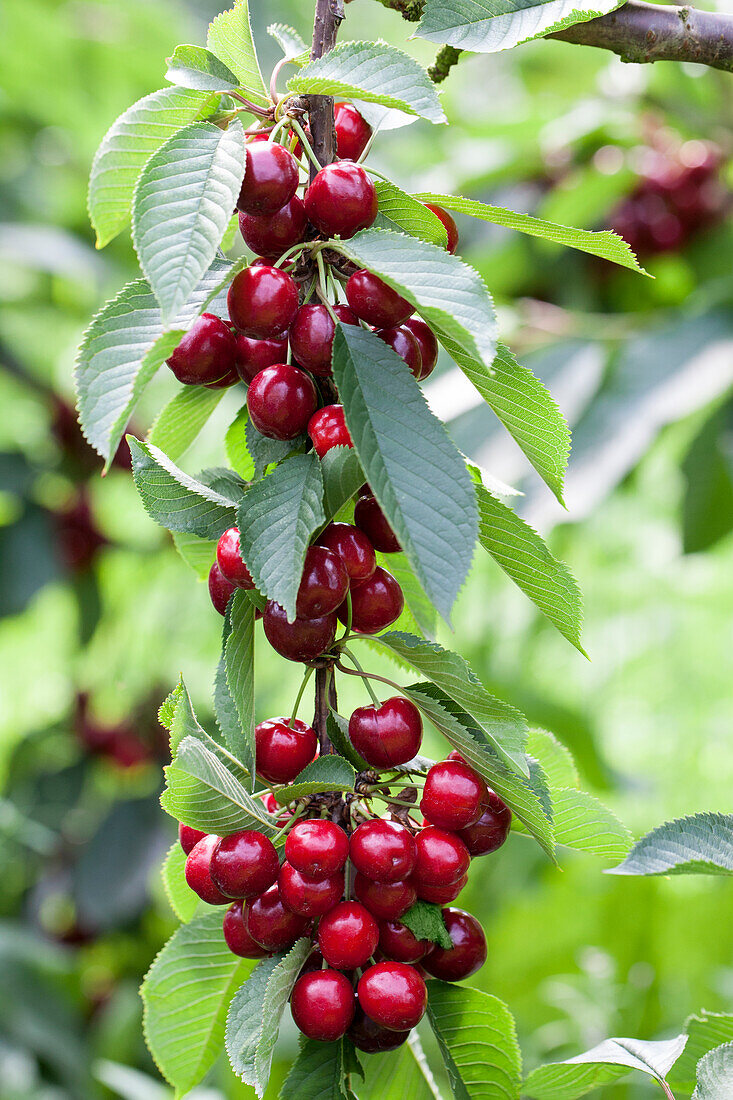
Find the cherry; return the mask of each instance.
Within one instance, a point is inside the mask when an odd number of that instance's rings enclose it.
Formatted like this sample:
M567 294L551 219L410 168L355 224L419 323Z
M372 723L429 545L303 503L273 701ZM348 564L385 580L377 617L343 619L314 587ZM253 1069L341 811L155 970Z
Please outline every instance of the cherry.
M353 886L355 897L379 920L389 920L398 919L417 901L417 894L414 885L408 880L389 883L378 883L361 873L356 873Z
M298 718L290 720L283 717L266 720L258 724L255 729L256 757L256 772L270 782L283 784L291 782L316 756L318 745L317 737L313 729Z
M374 955L379 939L379 926L371 914L360 902L344 901L334 907L320 920L318 932L318 941L321 952L329 965L341 970L351 970L361 967Z
M347 523L331 523L317 538L318 545L326 547L340 556L349 577L352 589L373 574L376 568L376 556L374 548L367 536L359 528Z
M433 765L428 772L420 805L421 811L431 824L443 829L456 831L475 823L481 815L482 804L487 788L481 777L465 763L453 760L446 760Z
M338 971L327 969L303 975L296 982L291 993L291 1009L294 1021L301 1032L309 1038L324 1042L334 1042L341 1038L346 1032L353 1019L356 1007L353 989L348 979Z
M357 870L379 883L393 883L403 879L411 874L416 864L416 843L409 831L402 825L396 822L377 819L362 822L352 834L350 842L350 858Z
M458 245L459 237L458 230L454 219L445 209L435 204L429 203L424 204L431 212L437 216L445 228L447 236L447 251L451 254L455 253Z
M218 317L210 313L204 313L197 319L167 360L167 364L179 381L185 384L207 384L218 381L228 375L233 370L235 362L235 342L233 333L227 324Z
M315 819L297 823L288 834L285 845L285 857L289 864L298 871L312 879L325 878L334 874L342 869L348 857L349 847L348 837L342 828L328 820L319 820Z
M308 220L303 201L295 194L288 203L271 215L252 215L239 212L239 228L245 242L252 251L267 258L277 258L290 248L304 239Z
M217 389L221 389L228 388L240 381L240 377L235 368L226 373L223 377L216 381L205 383L206 388Z
M284 441L295 438L304 432L317 407L318 401L315 385L310 377L297 367L291 364L280 363L263 369L255 377L248 387L247 402L251 421L257 430L266 437Z
M283 807L278 803L273 793L268 791L261 794L260 797L267 811L277 817L278 823L281 826L293 816L293 811Z
M487 790L481 805L481 815L475 823L459 831L458 835L463 841L472 857L488 854L495 851L503 845L509 834L512 818L511 810L495 792Z
M280 869L278 856L273 844L264 834L254 830L245 830L222 838L213 849L210 865L211 879L221 892L231 898L250 899L260 895L276 881Z
M316 412L310 420L307 430L317 454L321 459L332 448L338 446L353 447L353 442L346 426L342 405L328 405Z
M252 939L269 952L277 953L291 946L309 927L308 919L292 912L284 905L277 885L273 885L261 896L244 904L243 911L245 928Z
M231 527L221 535L217 544L216 558L219 569L225 580L236 587L251 589L255 587L250 573L240 554L240 535L237 527Z
M231 595L235 591L235 586L225 578L217 562L213 562L208 577L208 587L211 600L214 607L222 616L225 615L228 602Z
M487 946L484 932L478 920L470 914L458 908L446 908L441 911L453 946L449 949L436 947L425 960L424 967L431 975L444 981L460 981L476 973L485 963L487 956Z
M372 128L354 106L348 103L336 103L335 108L336 150L338 158L348 160L357 161L360 157L368 144L372 134Z
M324 305L302 305L299 310L291 326L289 335L294 358L303 367L319 377L329 377L331 373L331 362L335 323ZM346 324L358 325L358 318L348 306L335 304L332 308L339 320Z
M238 209L246 214L271 215L287 204L295 194L299 181L298 165L291 153L281 145L269 141L261 142L248 143L245 152L246 163L245 173L237 205Z
M405 325L379 329L374 333L389 346L403 359L415 378L419 379L422 375L422 359L420 347L415 336Z
M412 1029L420 1022L427 1006L427 991L424 980L412 966L403 962L379 962L363 972L357 987L357 995L361 1007L367 1015L379 1025L393 1031L403 1031Z
M403 1044L409 1036L410 1031L390 1031L382 1027L365 1014L358 1005L357 1010L352 1024L347 1033L348 1037L356 1047L366 1053L376 1053L394 1050Z
M373 705L361 707L354 711L349 722L349 737L354 747L367 763L378 769L382 769L405 763L410 760L418 753L422 739L422 721L419 712L413 703L405 698L396 696L388 699L378 708Z
M386 921L379 924L379 948L387 958L404 963L416 963L423 959L432 949L434 945L429 939L418 940L412 931L405 925L398 921Z
M410 317L413 312L413 306L377 276L365 269L361 269L350 276L346 286L346 296L349 304L358 317L376 328L382 329L400 325Z
M361 584L351 593L352 605L352 628L360 633L375 634L389 626L399 618L404 607L404 597L400 585L392 575L381 567L377 567L372 577ZM343 605L338 609L338 615L342 622L347 622L347 607Z
M437 340L431 328L420 317L409 317L401 327L410 331L418 344L421 356L421 371L417 378L421 381L427 378L433 371L437 362L439 349Z
M280 869L278 884L281 898L286 907L299 915L311 918L320 917L329 912L342 897L344 892L344 872L340 871L330 877L314 879L300 873L286 861Z
M191 850L186 859L184 872L187 884L203 901L213 905L230 904L232 898L226 896L220 891L211 878L209 869L212 853L219 840L215 834L208 834L203 837Z
M314 545L307 549L302 577L297 596L296 609L297 616L305 619L316 618L334 611L344 600L349 589L349 577L342 559L333 551L319 545Z
M291 323L298 309L298 288L291 276L277 268L266 266L250 266L237 274L230 286L227 299L229 314L233 324L247 336L263 339L281 336Z
M290 660L309 663L331 648L335 638L337 625L337 616L333 613L314 619L304 619L296 618L292 623L288 621L287 614L283 608L273 601L268 601L263 618L263 625L266 636L271 646L282 656Z
M359 497L356 503L354 513L354 522L367 536L375 549L383 553L392 553L401 551L401 547L380 506L372 494L368 493Z
M320 971L323 967L324 959L321 953L317 948L313 948L310 954L301 968L299 975L303 975L311 972Z
M240 378L246 383L250 382L262 369L285 361L287 357L288 340L286 335L261 340L238 333L236 337L236 369Z
M467 872L470 862L470 856L464 844L455 834L433 826L428 826L419 832L415 840L417 855L414 874L417 885L440 886L454 883Z
M186 855L188 855L197 843L208 835L204 832L179 823L178 828L178 837L180 845Z
M226 911L223 922L223 931L226 944L233 953L244 958L257 959L266 957L270 953L254 941L249 934L245 926L243 914L243 901L237 900Z
M418 896L423 900L436 904L444 905L455 900L463 890L467 882L468 874L464 874L453 883L442 885L429 885L424 883L416 882L415 887Z
M324 166L317 174L306 191L304 201L307 218L321 234L328 237L337 235L343 238L350 238L358 231L369 227L375 220L378 210L376 190L365 169L352 161L342 160Z

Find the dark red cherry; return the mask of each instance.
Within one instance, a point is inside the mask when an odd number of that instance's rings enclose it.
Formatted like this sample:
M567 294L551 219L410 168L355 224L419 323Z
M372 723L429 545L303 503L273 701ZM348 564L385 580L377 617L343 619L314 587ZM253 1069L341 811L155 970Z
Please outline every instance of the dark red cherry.
M231 585L245 589L251 589L255 587L250 573L240 554L240 535L237 527L231 527L221 535L217 544L216 558L219 568L224 577Z
M290 947L308 928L310 923L307 918L295 914L284 905L277 885L273 885L261 897L246 902L243 908L245 929L253 940L268 951L273 953L280 952Z
M335 236L350 238L358 231L369 227L375 220L378 210L376 190L365 169L351 161L343 160L326 165L319 171L305 193L304 201L307 218L321 234L328 237Z
M211 384L229 376L235 365L235 338L230 328L218 317L210 313L204 313L197 319L167 360L167 364L179 381L185 384Z
M211 905L230 904L232 898L223 894L214 883L210 875L210 862L213 851L219 840L215 833L204 836L192 849L186 858L185 867L185 876L188 886L204 901Z
M404 1031L416 1027L424 1014L427 1004L427 990L423 979L414 967L400 962L381 962L365 970L357 985L357 994L360 1006L367 1015L379 1025L389 1030Z
M236 369L232 369L226 373L223 377L216 381L205 383L206 388L215 389L223 389L228 388L240 381L240 377Z
M443 208L435 204L425 202L425 206L437 216L445 228L447 236L447 251L451 254L455 253L458 245L459 236L456 224L452 216Z
M354 106L348 103L336 103L335 109L336 150L338 158L347 160L358 161L368 144L372 134L372 128Z
M376 330L375 334L389 346L403 359L415 378L419 379L422 375L422 360L420 348L414 334L404 325Z
M420 805L421 811L431 824L447 830L456 831L473 824L479 819L487 789L483 779L465 763L453 760L446 760L434 764L428 772Z
M423 380L432 374L437 362L439 349L437 340L432 330L420 317L410 317L403 323L402 327L409 330L417 342L421 356L421 371L417 380Z
M349 577L352 588L369 578L376 570L376 556L374 548L367 536L359 528L347 523L331 523L317 538L318 545L326 547L340 556Z
M454 833L433 826L429 826L421 830L415 839L417 855L414 871L415 882L419 885L440 886L454 883L467 872L470 862L470 856L464 844Z
M488 789L482 802L481 817L473 824L457 832L473 858L494 852L503 845L509 834L512 818L511 810L495 792Z
M248 336L260 339L280 338L294 318L298 307L298 288L294 280L282 270L268 266L249 266L236 275L228 291L228 309L232 323Z
M313 443L314 448L320 459L332 448L338 446L352 447L353 443L345 423L343 405L328 405L316 412L312 417L308 425L308 433Z
M268 339L257 339L238 333L236 337L236 369L240 378L246 383L250 382L260 371L266 367L285 362L287 357L288 343L287 335Z
M243 911L243 901L237 900L226 911L223 922L223 931L226 944L233 953L243 958L258 959L267 957L269 952L251 938L244 924Z
M332 350L335 327L334 322L325 306L317 304L301 306L290 328L289 336L294 358L298 364L319 377L330 377ZM336 305L331 308L343 324L358 325L358 318L348 306Z
M287 836L285 846L285 857L289 864L297 870L313 879L326 878L342 870L348 857L349 847L348 837L342 828L331 821L315 819L296 823Z
M484 931L474 916L458 908L445 908L442 912L453 947L449 949L436 947L425 960L423 964L428 973L444 981L461 981L477 972L485 963L487 955L487 946Z
M281 145L271 142L258 141L254 143L248 143L245 152L246 160L245 174L237 205L239 210L247 214L262 215L272 215L288 203L295 194L299 181L299 175L297 163L291 153Z
M302 577L297 596L296 611L298 617L306 619L315 618L335 611L346 597L349 587L349 577L342 559L333 551L319 545L314 545L307 549Z
M228 602L231 595L235 591L235 586L224 577L217 562L213 562L208 577L208 587L211 600L214 607L222 616L225 615Z
M379 924L379 947L383 954L389 959L406 963L415 963L421 961L433 948L433 943L427 939L418 940L412 931L405 925L398 921L386 921Z
M393 883L404 879L412 873L416 864L416 844L410 832L402 825L397 822L378 819L362 822L353 833L350 840L350 859L356 869L369 878L380 883Z
M208 835L204 832L179 823L178 828L178 837L180 845L186 855L188 855L196 844Z
M315 384L307 374L294 365L281 363L265 368L255 376L248 388L247 403L251 421L259 432L269 438L285 441L295 438L305 431L317 406L318 400Z
M415 757L419 750L422 740L422 721L419 712L413 703L404 697L392 697L383 702L379 708L372 705L361 707L354 711L349 722L349 737L355 749L366 762L379 770L405 763Z
M382 1027L365 1014L362 1008L358 1007L352 1024L347 1033L352 1043L360 1050L366 1053L377 1053L395 1050L409 1038L410 1031L390 1031Z
M251 215L239 212L239 228L245 242L252 251L267 258L276 259L292 247L305 239L308 220L303 203L296 194L286 205L271 215Z
M354 992L348 979L338 971L327 969L309 973L299 977L294 986L291 997L291 1009L294 1021L301 1032L311 1039L323 1042L335 1042L345 1034L353 1019L356 1007Z
M312 728L298 718L290 720L284 717L269 719L258 724L255 729L256 755L256 772L270 782L278 784L289 783L315 758L318 746L317 736Z
M321 952L329 965L341 970L352 970L363 966L374 955L379 939L379 927L371 913L360 902L344 901L337 905L320 920L318 931L318 941Z
M373 575L351 592L352 608L352 628L360 633L375 634L386 628L398 619L404 607L404 598L400 585L392 575L381 567L377 567ZM347 620L347 608L343 604L337 613L344 624Z
M379 920L391 920L400 918L416 901L417 894L413 884L408 879L390 883L379 883L358 872L354 879L354 894L363 905Z
M259 831L244 830L222 838L213 849L210 866L210 875L215 885L230 898L249 899L259 896L276 881L280 869L278 855L271 840Z
M468 874L464 874L453 883L441 885L430 885L417 881L413 880L417 895L420 899L436 904L445 905L455 900L466 886Z
M401 547L381 508L372 494L368 493L359 497L355 505L354 522L367 536L375 549L382 553L393 553L401 551Z
M263 618L263 625L266 636L271 646L282 656L292 661L311 662L330 649L336 636L337 618L334 612L315 619L297 619L288 623L287 614L283 608L273 601L268 601Z
M390 328L401 324L409 318L413 312L414 307L378 277L364 268L351 275L346 285L346 294L349 305L358 317L378 329Z
M286 861L280 869L278 880L278 886L283 903L287 908L301 916L312 918L321 917L330 911L342 897L344 892L345 879L343 869L326 878L314 879L300 873Z

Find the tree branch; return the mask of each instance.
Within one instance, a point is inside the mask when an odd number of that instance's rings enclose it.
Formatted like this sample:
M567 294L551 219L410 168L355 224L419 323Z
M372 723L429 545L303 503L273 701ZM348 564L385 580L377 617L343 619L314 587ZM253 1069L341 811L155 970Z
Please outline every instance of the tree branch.
M308 110L313 150L320 164L325 165L331 163L335 158L334 99L328 96L312 95L308 97ZM344 0L316 0L315 18L311 52L311 59L320 58L334 48L340 24L344 18ZM312 181L316 173L315 166L311 164L310 175Z

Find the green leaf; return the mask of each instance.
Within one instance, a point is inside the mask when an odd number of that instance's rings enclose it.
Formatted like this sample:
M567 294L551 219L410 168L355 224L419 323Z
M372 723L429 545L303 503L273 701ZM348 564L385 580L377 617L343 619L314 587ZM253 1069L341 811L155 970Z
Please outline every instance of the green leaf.
M327 1043L301 1038L299 1054L285 1080L281 1090L279 1100L347 1100L353 1100L353 1095L347 1087L345 1077L344 1052L344 1039L334 1043Z
M287 954L262 960L234 996L228 1014L225 1040L227 1053L235 1073L261 1097L268 1083L273 1053L279 1032L280 1022L294 984L302 967L312 950L310 938L305 937L298 940Z
M437 628L437 617L435 609L423 590L404 554L400 553L391 553L387 555L378 554L378 563L394 575L402 589L407 609L414 621L416 629L405 628L405 632L418 634L429 639L434 639ZM403 629L399 620L392 627L392 631Z
M133 200L133 239L142 269L159 302L164 323L177 315L214 260L238 197L244 173L245 145L242 125L237 121L224 130L212 123L196 122L181 129L153 154L138 179Z
M530 729L527 738L527 752L540 763L546 776L550 788L578 788L580 784L579 775L571 752L550 732L540 729Z
M647 876L692 874L733 875L733 815L704 812L665 823L654 829L635 844L625 860L615 868L610 869L605 873L621 875L643 875Z
M727 401L722 407L714 402L714 411L705 421L695 436L681 464L685 485L682 509L682 528L683 548L685 553L699 553L715 545L733 529L733 455L730 444L733 427L733 402Z
M691 1093L695 1085L697 1064L704 1055L719 1045L733 1041L733 1014L710 1013L703 1010L698 1014L689 1017L685 1024L688 1040L683 1053L668 1075L668 1081L672 1089Z
M181 557L194 571L200 580L207 580L210 569L215 559L217 541L202 539L195 535L182 532L172 532L172 538L176 549Z
M283 23L274 23L267 27L268 34L272 36L280 46L286 58L290 59L294 59L303 54L308 52L309 48L299 33L290 26Z
M208 90L222 93L236 90L239 86L239 79L224 63L209 50L195 45L177 45L173 54L167 61L166 79L177 86L199 90Z
M231 724L227 723L228 747L237 758L241 760L251 777L253 791L255 782L255 767L254 634L255 608L244 591L238 589L233 595L227 614L231 629L224 648L226 679L231 699L235 705L237 718L236 738L232 738Z
M595 797L587 792L575 789L551 789L554 833L556 844L610 859L622 858L630 849L633 839L629 831L612 812Z
M352 447L338 446L330 449L321 460L324 489L324 502L327 519L335 517L345 503L351 499L366 480L358 456Z
M399 356L370 331L338 323L333 343L333 374L343 405L346 422L365 475L425 592L448 622L457 594L470 569L477 533L476 503L471 480L464 463L441 422L432 414L414 377Z
M237 522L240 532L240 550L258 590L284 607L291 622L295 615L295 606L306 551L312 535L326 519L322 504L323 486L320 463L315 453L294 456L279 465L265 478L251 485L237 511Z
M164 142L182 127L207 115L216 106L217 98L209 93L178 88L164 88L137 101L114 122L103 139L95 155L90 176L87 202L91 222L97 234L97 248L103 248L129 224L134 190L137 179L146 162Z
M348 735L349 721L333 711L329 711L327 722L327 734L338 754L348 760L358 772L369 770L370 766L355 750Z
M453 944L447 930L440 906L420 899L399 918L400 922L408 927L413 933L417 939L427 939L445 949L451 949Z
M417 1032L413 1030L405 1044L396 1051L365 1057L365 1085L359 1085L359 1100L443 1100L436 1084L423 1052Z
M178 705L185 691L185 689L182 679L168 695L160 706L158 712L158 721L169 734L173 726Z
M177 461L193 442L218 405L224 393L223 389L211 389L204 386L184 385L179 391L167 404L156 418L148 434L147 442L154 445L172 460Z
M203 539L217 538L234 523L236 502L221 495L182 471L155 447L128 436L132 459L134 481L146 510L153 520L170 530L191 533Z
M565 0L448 0L426 0L422 19L415 34L430 41L480 53L488 53L511 48L538 37L555 32L578 22L583 22L605 14L619 6L618 0Z
M275 789L275 797L282 806L308 795L332 791L353 792L357 773L350 763L337 754L328 754L315 760L308 765L286 786Z
M254 470L253 479L261 479L270 466L279 463L291 455L300 452L304 449L305 437L299 436L292 440L282 441L272 439L261 434L253 425L248 413L244 425L244 431L247 450L250 454Z
M414 196L422 202L434 203L451 210L536 237L558 245L574 248L644 274L648 274L639 264L637 259L627 242L613 231L591 231L574 228L539 219L507 209L456 196L429 192L425 192Z
M659 1081L663 1081L670 1069L683 1051L687 1038L682 1035L674 1039L662 1041L642 1041L626 1038L607 1039L590 1050L569 1060L540 1067L531 1073L524 1082L522 1091L532 1100L576 1100L601 1085L612 1083L627 1075L630 1069L638 1070Z
M322 94L376 103L422 117L434 123L443 123L447 121L434 85L423 68L413 59L400 50L381 41L352 41L339 44L323 57L308 63L288 81L288 90L302 94Z
M420 201L404 191L388 180L375 180L379 209L377 228L400 229L413 236L426 240L439 247L447 248L447 233L440 219Z
M221 911L217 909L197 917L180 927L156 957L140 988L144 1009L143 1023L146 1041L160 1072L175 1088L176 1097L182 1097L202 1079L220 1054L224 1037L226 1010L233 993L254 965L232 954L223 940Z
M724 1097L733 1095L733 1042L720 1046L707 1053L698 1064L697 1071L697 1081L692 1100L720 1100Z
M177 701L170 733L171 758L176 762L180 746L186 738L201 743L240 784L246 785L249 775L240 762L227 749L212 738L201 726L196 716L185 684L181 680L180 685L181 691ZM259 813L265 813L262 806L259 802L256 806ZM269 815L265 814L266 820L271 821Z
M247 447L245 428L249 420L247 406L242 406L229 426L225 436L225 451L230 465L241 477L247 481L255 480L255 468L254 463Z
M519 1100L521 1077L521 1058L514 1021L506 1005L495 997L477 990L433 980L428 983L428 1017L445 1062L451 1087L456 1100Z
M479 520L479 542L530 600L543 612L556 627L582 654L587 656L580 642L582 618L582 606L579 588L568 567L553 556L542 538L512 510L481 485L476 485Z
M270 106L270 100L260 70L252 33L247 0L235 0L234 6L215 17L208 27L207 48L224 62L237 77L248 98L262 106Z
M200 899L188 885L184 874L186 855L178 841L175 841L168 853L162 867L162 876L165 893L176 916L184 923L189 922L195 915L199 907Z

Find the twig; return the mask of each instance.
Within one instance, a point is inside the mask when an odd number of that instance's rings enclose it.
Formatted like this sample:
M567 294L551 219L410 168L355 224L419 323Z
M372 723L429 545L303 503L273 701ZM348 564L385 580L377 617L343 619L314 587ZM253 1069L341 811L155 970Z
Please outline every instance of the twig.
M336 148L334 117L334 100L331 96L311 95L308 99L308 110L313 150L320 165L330 164L335 158ZM327 54L334 47L340 24L344 18L344 7L343 0L316 0L315 20L311 52L311 58L315 60ZM316 175L315 166L311 164L311 180Z

